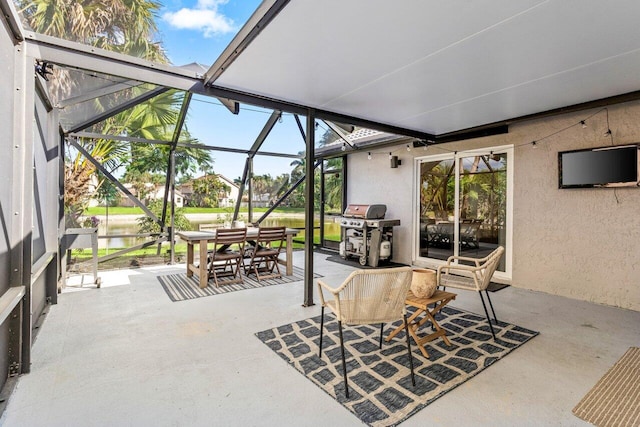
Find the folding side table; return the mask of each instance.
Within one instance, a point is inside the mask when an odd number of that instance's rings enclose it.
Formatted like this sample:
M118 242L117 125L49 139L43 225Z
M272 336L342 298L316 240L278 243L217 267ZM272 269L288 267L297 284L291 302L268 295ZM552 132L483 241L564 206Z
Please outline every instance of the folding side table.
M441 337L448 346L452 344L446 336L446 330L441 327L436 321L434 316L444 308L448 303L456 298L456 294L439 290L438 290L429 298L420 298L414 295L410 290L404 303L417 309L408 320L409 324L409 333L413 338L423 355L429 359L428 351L424 348L424 344L440 337ZM436 332L420 337L417 333L419 328L429 321L433 326ZM401 325L389 334L386 339L388 343L395 335L404 330L404 325ZM424 316L419 320L418 319L420 315ZM430 309L429 305L434 305Z

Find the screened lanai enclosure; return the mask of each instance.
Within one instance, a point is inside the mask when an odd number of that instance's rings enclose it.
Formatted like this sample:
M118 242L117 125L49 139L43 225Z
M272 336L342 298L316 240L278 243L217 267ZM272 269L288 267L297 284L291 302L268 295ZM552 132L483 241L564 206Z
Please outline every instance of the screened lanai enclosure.
M128 250L174 241L168 237L170 232L178 227L172 223L178 179L200 167L205 175L210 167L208 160L223 153L227 156L222 160L236 164L238 196L229 201L228 214L215 220L242 220L254 224L264 224L273 209L294 204L304 207L305 132L302 123L306 117L280 111L227 102L205 96L122 79L115 76L57 66L48 80L47 87L61 109L60 117L65 140L65 181L69 184L65 190L65 214L68 227L79 226L74 220L83 214L73 209L83 201L74 202L88 192L96 199L104 193L101 189L110 186L129 198L128 204L138 206L156 226L157 232L136 235L147 240L131 246ZM330 213L341 212L342 175L342 159L314 163L320 190L325 192L323 207ZM277 158L296 167L277 184L278 188L269 192L267 200L253 170L267 157ZM167 180L157 183L165 188L160 192L163 209L150 210L144 189L126 184L138 174L151 179L151 172L160 173ZM190 135L185 119L195 112L210 115L213 124L207 140L198 140ZM339 136L331 128L341 129L332 123L318 120L315 127L325 134L321 140L330 143ZM325 221L321 220L324 210L316 210L315 236L322 242ZM289 141L286 152L269 151L273 140ZM127 253L125 249L101 257L99 261L106 261ZM207 71L196 63L182 68L200 73ZM266 205L270 208L268 212L254 213L253 204ZM248 116L262 124L262 129L247 121ZM238 127L237 136L230 136L228 128ZM98 239L115 237L107 232ZM67 81L66 89L60 87L61 81ZM293 142L290 134L292 126L295 133ZM315 198L318 207L320 198L319 193Z
M179 187L184 178L215 175L216 161L237 163L237 173L214 190L217 195L236 185L238 194L228 200L228 216L219 220L266 224L274 210L297 201L304 215L299 244L304 253L303 307L313 306L314 248L338 249L342 237L335 223L349 203L385 204L402 225L394 236L393 261L435 269L452 255L481 258L499 246L506 248L495 276L507 285L637 310L637 263L622 262L638 249L637 189L573 192L557 189L557 151L637 143L640 88L640 44L636 36L639 2L507 1L493 3L353 1L323 0L321 10L314 1L264 0L224 51L208 65L173 65L149 36L154 26L125 20L117 24L88 15L81 26L62 20L51 22L33 2L1 0L0 61L4 77L0 87L0 117L3 153L0 163L5 185L0 188L0 211L4 238L0 240L0 377L5 401L18 376L30 372L31 347L49 306L57 302L65 275L68 236L91 220L84 212L86 194L105 204L117 193L144 212L147 229L135 233L134 243L101 256L102 263L141 248L151 248L174 262L180 205L185 198ZM267 198L256 169L273 160L292 171ZM188 120L192 114L207 118L206 137L196 138ZM163 178L154 184L155 206L144 199L150 170ZM100 231L96 240L114 237Z
M118 193L143 211L153 230L124 235L92 233L91 239L132 238L134 243L125 248L115 248L96 260L101 263L143 248L155 248L175 263L176 197L177 177L188 172L186 158L207 173L217 153L236 156L238 194L224 219L245 221L256 225L265 224L274 209L288 204L295 195L303 202L305 222L300 231L304 248L310 255L315 245L337 249L340 237L334 221L344 208L346 189L345 151L332 152L332 146L354 148L355 139L384 133L370 131L351 136L354 131L375 123L283 102L212 86L203 80L208 68L195 63L177 67L156 56L138 58L124 54L124 46L102 49L85 44L88 40L69 30L53 36L39 32L52 22L33 20L39 13L26 4L1 1L5 24L2 36L2 58L9 74L15 74L14 87L2 85L3 114L9 138L15 141L11 155L2 158L11 179L2 200L6 241L4 272L6 279L2 303L6 349L1 377L10 379L29 371L30 346L49 304L54 304L65 281L70 248L92 248L82 241L90 218L83 214L87 194L106 203ZM256 180L253 170L263 158L277 158L295 169L269 201L267 211L254 212ZM152 208L142 196L141 191L128 185L122 172L122 164L135 165L138 172L153 171L163 173L160 207ZM210 141L193 138L186 125L188 116L198 110L212 118ZM313 295L310 289L313 267L311 255L306 261L307 287L303 296L304 305L313 305ZM255 14L254 20L263 21L265 10L276 11L287 2L266 3ZM216 136L216 121L236 130L238 137ZM280 151L270 150L270 141L285 138L291 143L278 145ZM325 158L314 150L324 148L328 154ZM242 119L251 115L258 126ZM388 132L402 129L380 126ZM291 128L297 136L291 140Z

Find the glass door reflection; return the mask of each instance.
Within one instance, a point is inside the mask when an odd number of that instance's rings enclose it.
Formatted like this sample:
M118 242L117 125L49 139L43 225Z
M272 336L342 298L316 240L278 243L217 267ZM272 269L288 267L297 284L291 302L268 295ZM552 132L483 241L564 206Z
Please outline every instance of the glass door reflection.
M506 247L507 157L506 153L489 154L460 157L459 162L459 196L458 213L459 239L458 243L459 255L480 258L486 256L500 245ZM504 271L504 255L497 270Z
M455 213L455 161L453 157L442 160L427 161L420 163L420 241L419 246L420 256L444 260L454 254L454 243L455 237L454 233Z

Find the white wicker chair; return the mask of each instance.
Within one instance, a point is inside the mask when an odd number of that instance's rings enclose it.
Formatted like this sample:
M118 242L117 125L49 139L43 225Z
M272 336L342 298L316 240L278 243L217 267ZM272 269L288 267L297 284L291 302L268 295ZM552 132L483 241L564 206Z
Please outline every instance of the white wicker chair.
M493 316L496 323L498 322L495 313L487 288L502 256L504 252L504 248L500 246L487 256L482 259L458 256L450 256L447 260L447 264L438 267L437 272L437 283L444 288L449 287L458 289L478 291L494 340L495 340L495 333L481 292L484 291L488 299ZM475 265L452 264L453 260L471 262Z
M322 306L319 347L319 358L322 354L322 345L325 307L329 307L333 312L338 320L344 382L345 386L345 396L349 398L342 327L343 323L349 325L376 324L380 323L380 347L381 349L384 323L400 320L404 321L411 372L412 384L415 385L412 356L406 317L405 302L408 291L411 285L412 270L410 267L369 270L357 270L351 273L339 287L333 288L318 279L319 296ZM324 299L323 289L332 294L334 299L329 301Z

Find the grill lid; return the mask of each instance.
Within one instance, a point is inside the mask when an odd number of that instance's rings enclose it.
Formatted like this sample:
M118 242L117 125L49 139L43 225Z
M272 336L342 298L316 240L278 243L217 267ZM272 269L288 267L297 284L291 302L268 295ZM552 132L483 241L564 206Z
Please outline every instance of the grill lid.
M349 204L345 210L343 214L344 217L356 218L369 219L383 219L386 213L386 205L382 204L374 204L370 205L362 204Z

